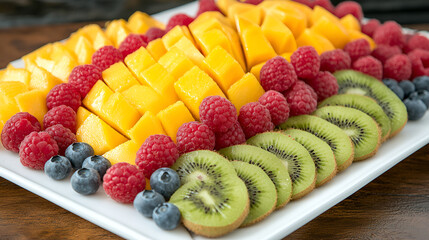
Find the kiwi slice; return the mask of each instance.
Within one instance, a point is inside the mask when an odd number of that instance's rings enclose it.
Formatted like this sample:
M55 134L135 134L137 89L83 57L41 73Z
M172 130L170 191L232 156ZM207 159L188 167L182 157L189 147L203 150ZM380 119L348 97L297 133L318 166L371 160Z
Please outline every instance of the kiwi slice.
M298 129L289 129L283 132L292 137L296 141L305 147L310 154L315 164L316 169L317 173L316 184L317 187L322 185L329 181L336 175L337 171L337 165L335 160L335 156L332 150L328 144L314 135L305 131Z
M381 129L381 134L382 142L386 140L389 136L391 128L389 119L382 109L375 100L369 97L361 95L349 94L338 94L340 95L335 95L328 98L321 102L318 107L331 106L341 106L353 108L361 111L372 117L377 123Z
M247 143L259 147L272 153L282 160L287 162L289 174L292 182L292 199L297 199L305 195L314 189L316 180L316 172L315 165L308 151L301 145L290 137L280 132L267 132L258 134L247 140Z
M260 221L265 218L274 211L276 207L277 199L277 194L275 186L266 173L259 167L255 165L240 161L232 161L232 164L237 172L237 176L244 182L246 186L248 191L250 204L249 207L249 212L246 218L243 222L241 226L245 227Z
M236 160L246 162L257 166L261 168L268 176L274 184L276 188L277 192L277 208L280 208L286 205L289 201L291 197L292 193L292 183L288 171L288 167L279 159L273 154L258 147L250 145L236 145L219 150L219 153L225 157L230 160Z
M352 70L343 70L333 73L338 82L339 87L338 94L345 93L350 93L368 96L374 99L381 107L390 120L391 126L391 131L389 137L393 137L402 130L406 123L408 118L406 107L400 99L386 86L381 82L371 76Z
M315 116L309 115L302 115L296 116L290 118L284 123L279 126L281 129L285 129L294 128L304 130L318 137L327 143L331 148L334 153L337 164L338 171L341 171L347 168L352 163L354 156L354 147L352 142L348 135L338 127L321 118Z

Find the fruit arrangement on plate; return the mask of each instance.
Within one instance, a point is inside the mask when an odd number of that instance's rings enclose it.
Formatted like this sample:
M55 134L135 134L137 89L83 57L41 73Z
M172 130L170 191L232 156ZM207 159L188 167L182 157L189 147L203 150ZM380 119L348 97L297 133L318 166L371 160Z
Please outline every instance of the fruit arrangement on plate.
M126 21L122 19L107 22L105 30L94 24L81 28L64 41L48 44L24 56L25 68L16 68L11 65L0 71L0 118L1 140L5 149L18 153L22 165L37 170L43 170L52 180L70 181L73 190L83 195L92 195L102 186L108 196L119 203L132 204L145 217L152 218L161 229L172 230L182 222L185 227L196 234L208 237L222 236L238 228L255 224L292 201L303 197L315 188L325 184L355 161L365 160L375 155L380 145L400 132L408 121L422 118L429 106L429 39L419 34L404 34L400 25L392 21L381 23L374 19L363 19L362 9L357 2L347 1L335 7L327 0L314 1L250 0L243 2L232 0L200 0L196 17L176 13L165 25L144 13L136 12Z

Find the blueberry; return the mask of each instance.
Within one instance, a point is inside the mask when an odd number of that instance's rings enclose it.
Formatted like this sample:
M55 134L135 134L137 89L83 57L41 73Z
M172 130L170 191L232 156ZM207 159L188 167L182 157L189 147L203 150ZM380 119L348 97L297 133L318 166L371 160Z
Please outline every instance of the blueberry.
M156 224L161 228L165 230L172 230L176 228L179 224L180 223L181 215L180 211L174 204L170 203L163 203L154 209L153 214L153 218Z
M180 180L179 176L173 169L167 168L162 168L158 169L151 175L150 180L150 184L152 189L158 192L164 196L164 198L168 200L171 196L180 186Z
M101 184L101 182L100 177L98 173L95 169L87 168L82 168L78 170L72 175L71 180L72 188L77 192L81 194L86 195L94 194L98 189Z
M420 76L415 78L414 77L413 82L415 86L415 89L416 91L421 90L428 90L429 92L429 76Z
M387 87L391 88L391 86L397 86L398 84L398 82L396 80L388 78L384 79L382 81Z
M107 169L111 167L111 162L102 156L96 155L93 156L87 157L84 161L82 165L83 168L91 168L97 170L100 176L101 180L102 180L107 170Z
M427 107L428 109L429 107L429 91L423 90L419 90L421 91L417 91L410 94L409 98L412 99L418 99L423 101Z
M46 175L55 180L61 180L66 178L70 175L72 168L72 166L68 158L67 158L63 156L57 155L52 157L45 163L44 167L44 171Z
M402 100L404 99L404 92L401 87L398 86L400 85L395 85L397 86L393 86L390 88L398 97L399 98Z
M152 214L154 209L159 205L165 202L165 200L163 196L159 193L155 191L151 190L145 190L139 193L138 193L134 200L133 204L136 209L143 215L148 218L152 218Z
M411 81L407 80L402 80L402 81L397 84L402 88L402 89L404 93L404 97L406 97L410 95L411 93L415 91L415 86Z
M92 147L89 144L81 142L76 142L67 147L66 152L65 150L65 155L70 161L74 169L78 169L82 168L82 164L85 159L90 156L94 155L94 151Z
M404 100L404 103L407 109L408 117L409 120L417 120L423 117L427 109L426 105L424 104L422 100L406 98L408 99Z

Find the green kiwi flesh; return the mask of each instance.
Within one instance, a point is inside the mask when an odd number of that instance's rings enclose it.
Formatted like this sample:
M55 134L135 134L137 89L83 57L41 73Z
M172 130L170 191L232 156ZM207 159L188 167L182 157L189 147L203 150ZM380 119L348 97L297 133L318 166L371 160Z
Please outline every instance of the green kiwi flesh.
M292 137L296 141L305 147L310 154L315 164L316 169L317 173L316 184L317 187L322 185L329 181L336 175L337 171L337 165L335 160L335 156L332 150L328 144L319 138L312 134L302 130L298 129L289 129L283 132Z
M289 201L291 197L292 193L292 183L288 171L287 163L285 166L284 162L279 159L273 154L258 147L250 145L235 145L219 150L219 153L225 157L230 160L236 160L246 162L252 164L261 168L268 176L271 180L275 186L277 191L277 203L276 207L280 208L286 205Z
M308 115L292 116L284 123L279 126L280 128L285 130L291 128L300 129L308 132L318 137L328 144L331 148L334 153L337 164L338 171L341 171L347 168L352 162L354 158L354 147L352 142L348 135L341 129L335 125L330 123L323 119L316 116Z
M374 155L378 150L381 140L380 128L373 118L359 110L341 106L326 106L316 110L313 114L324 119L333 124L341 128L351 139L354 145L355 153L354 160L364 160Z
M390 120L391 126L391 131L389 137L392 137L401 131L407 122L408 117L406 108L402 101L386 86L381 82L371 76L352 70L342 70L334 73L339 86L338 94L349 93L363 95L373 98L378 103Z
M314 162L307 150L302 145L295 141L291 137L279 132L264 132L256 135L247 140L248 144L254 145L274 154L280 159L287 162L289 174L292 182L292 199L297 199L305 195L314 189L316 180L316 171Z
M260 221L265 218L275 210L276 206L277 198L277 194L275 186L266 173L262 169L255 165L240 161L232 161L232 164L237 172L237 176L244 182L246 186L248 191L250 204L249 207L249 213L244 221L241 226L245 227Z

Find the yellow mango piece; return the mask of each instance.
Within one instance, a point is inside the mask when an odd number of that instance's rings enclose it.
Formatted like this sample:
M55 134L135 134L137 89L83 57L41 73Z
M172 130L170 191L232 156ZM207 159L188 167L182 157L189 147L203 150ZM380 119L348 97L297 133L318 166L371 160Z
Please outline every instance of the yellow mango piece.
M20 112L27 112L36 117L42 126L43 126L43 119L48 110L46 104L46 95L47 95L44 91L36 89L30 91L19 94L15 96L15 99Z
M30 81L31 77L31 73L26 69L23 69L7 68L3 74L0 80L0 82L18 81L21 82L27 86L29 86Z
M51 52L49 58L49 59L53 60L56 62L65 57L72 59L76 61L77 60L77 56L76 55L73 51L69 49L63 44L59 42L54 42L56 43L53 43Z
M92 113L85 108L81 106L77 109L76 116L76 128L78 129L84 122Z
M239 1L233 0L218 0L217 3L217 5L222 12L223 14L227 15L228 13L229 8L234 5L239 3Z
M17 107L16 103L12 103L4 104L2 103L0 110L0 132L1 132L5 123L14 115L19 112L20 112L18 106ZM1 103L1 99L0 101Z
M281 56L287 60L289 62L290 62L291 54L292 56L293 52L287 52L280 55Z
M112 65L107 69L102 72L102 75L103 79L106 83L113 91L117 92L121 92L129 88L134 85L139 85L139 83L132 73L128 69L123 62L119 62Z
M328 11L324 8L317 5L313 8L313 11L310 20L310 26L314 25L320 18L325 17L329 20L336 23L340 23L339 20L340 19Z
M73 69L75 67L78 65L77 61L73 58L70 57L66 55L63 56L63 57L59 59L54 61L54 66L51 73L54 76L61 80L63 82L68 82L68 77Z
M187 56L182 50L183 48L172 47L170 50L159 59L158 63L164 67L171 75L177 79L181 77L184 73L191 69L194 65L194 64Z
M39 89L43 91L47 94L48 94L51 89L55 86L62 83L62 81L55 77L50 73L44 69L37 66L35 66L32 71L29 86L30 89Z
M243 77L229 88L227 92L228 99L234 104L236 108L238 113L242 106L250 102L256 102L265 92L259 82L256 78L252 73L246 73Z
M189 39L192 43L194 46L195 44L195 43L191 34L187 26L175 26L174 28L169 31L161 38L163 42L166 49L168 50L177 42L183 37L185 37Z
M9 105L11 104L16 105L15 95L16 96L17 95L28 91L28 87L24 83L17 81L8 81L6 82L0 82L0 103L2 107L0 108L4 108L3 105Z
M131 140L129 140L125 142L110 150L103 154L103 158L104 157L109 160L112 165L117 164L115 163L125 162L130 164L135 165L135 163L136 155L141 145L140 143L140 145L135 142Z
M160 121L156 116L155 114L149 111L147 111L138 121L128 132L128 133L132 140L141 145L149 136L157 134L162 134L167 135L164 130Z
M361 31L361 27L359 21L353 15L349 14L348 14L340 19L340 23L348 30L352 30Z
M99 33L103 33L104 35L104 32L100 26L96 24L88 24L78 30L78 32L83 34L84 35L92 42L96 39L96 37Z
M194 35L196 42L199 46L205 56L207 56L215 47L220 46L230 53L231 54L233 54L229 38L226 36L224 32L219 29L212 29L205 32Z
M259 82L260 80L260 72L263 66L266 62L265 62L258 64L252 67L250 71L250 73L251 73L256 77Z
M91 145L94 150L94 155L102 155L108 151L123 143L128 140L122 135L115 130L100 118L94 114L90 114L85 120L82 125L78 129L76 135L77 141L87 143Z
M221 13L217 11L208 11L199 15L188 27L191 28L191 26L194 22L197 25L204 24L211 19L213 19L217 21L223 25L225 25L229 27L233 27L233 21L231 21Z
M42 68L51 73L52 73L55 66L55 62L52 60L51 60L44 58L40 57L36 57L36 58L34 62L36 65Z
M114 45L107 37L104 33L105 32L99 32L95 37L92 43L93 49L96 51L101 48L108 45L112 46Z
M178 101L165 109L161 111L156 115L162 124L163 128L168 135L176 143L176 137L177 131L182 124L188 122L195 121L188 109L182 101Z
M156 63L144 71L143 71L141 75L147 85L153 89L159 94L163 96L169 104L176 102L178 98L174 90L174 83L176 80L163 66L158 63Z
M82 99L82 104L89 110L97 115L102 115L103 111L103 108L110 97L114 93L103 81L99 80L94 85L83 100Z
M296 9L292 8L276 8L274 9L270 9L266 10L265 15L267 16L271 16L278 19L284 23L290 30L293 34L295 38L299 37L300 35L304 30L307 26L307 18L305 14Z
M237 16L239 16L246 19L251 22L257 25L260 25L262 17L262 9L255 5L242 3L238 3L233 5L228 8L228 13L227 15L229 19L233 22Z
M92 60L92 56L95 51L89 39L84 36L80 36L78 39L74 48L74 51L77 57L77 61L79 65L87 64L91 64Z
M76 45L80 37L82 37L86 38L86 37L83 33L78 30L77 32L72 33L66 41L65 40L64 46L70 50L70 51L74 51Z
M212 78L199 68L196 66L190 70L173 85L179 98L186 106L191 112L195 119L199 119L199 107L201 103L205 97L217 95L220 96L225 97L225 96L217 84L213 80Z
M31 52L21 58L24 60L27 69L29 63L31 65L32 62L35 62L36 58L39 57L47 59L49 59L50 54L52 50L52 43L50 43L43 46L32 52Z
M161 29L165 29L165 25L162 23L153 18L147 14L139 11L137 11L134 13L129 17L127 27L134 33L138 33L142 34L146 33L147 30L152 27L156 27Z
M153 112L151 113L157 114L157 113L172 103L167 102L165 98L150 87L146 86L139 85L135 85L122 92L122 94L129 103L143 115L148 111Z
M0 71L0 83L2 81L1 78L2 79L7 69L1 69Z
M362 38L366 39L369 42L371 50L374 50L376 48L376 44L372 38L365 34L359 31L353 30L348 30L349 35L350 37L350 41L353 41Z
M198 49L193 41L190 40L186 37L182 37L172 46L179 49L196 65L205 70L205 67L203 63L204 59L204 57Z
M306 5L302 4L298 2L292 1L280 1L282 6L286 7L287 8L293 8L298 10L302 12L306 16L307 20L307 24L308 24L310 20L312 15L313 9L312 9Z
M334 46L336 48L344 48L344 47L349 41L349 35L347 31L341 24L341 23L330 21L327 17L323 16L320 18L312 25L311 30L323 36L329 40Z
M146 48L147 50L156 61L160 59L160 57L164 55L167 51L161 38L159 38L152 41L148 44Z
M129 69L139 81L140 83L144 82L140 75L145 70L149 67L156 63L154 59L150 53L143 46L136 51L130 54L126 57L124 61L127 66Z
M119 20L114 20L108 23L107 24L105 32L106 35L109 39L114 45L115 47L119 47L119 46L124 39L131 33L131 30L127 27L127 23L126 21L122 19L117 19Z
M294 35L287 26L283 24L280 20L273 16L269 15L265 17L265 18L261 27L262 31L276 52L277 54L281 54L285 52L291 52L295 51L297 47Z
M297 45L298 47L305 46L313 46L320 56L323 52L334 50L335 48L330 41L321 35L310 30L311 29L306 29L297 40Z

